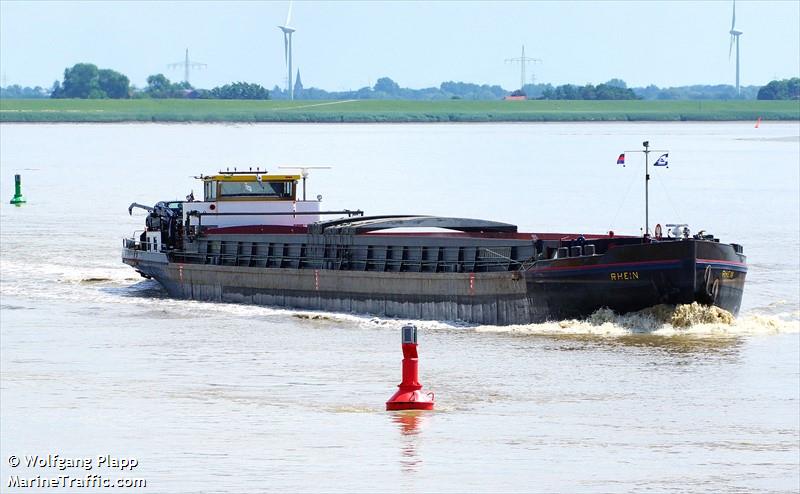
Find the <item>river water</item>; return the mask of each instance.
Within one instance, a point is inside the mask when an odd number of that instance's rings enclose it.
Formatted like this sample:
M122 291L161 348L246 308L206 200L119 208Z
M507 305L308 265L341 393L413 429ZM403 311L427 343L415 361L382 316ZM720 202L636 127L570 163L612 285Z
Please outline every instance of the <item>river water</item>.
M11 481L59 476L145 479L148 486L135 492L391 492L798 492L800 482L800 123L761 122L760 129L746 123L655 123L360 125L199 125L116 124L94 125L0 124L0 455L0 492L37 492L8 486ZM643 156L628 152L626 168L615 164L619 152L639 149L642 141L669 152L670 168L651 169L650 224L684 222L744 246L750 269L741 313L733 324L698 324L678 329L656 318L597 315L594 319L508 327L466 326L453 322L419 322L422 383L437 395L435 412L390 413L383 406L400 379L399 320L176 300L120 262L121 239L143 225L143 215L127 216L128 203L180 198L200 188L191 176L233 166L332 165L311 175L308 195L322 194L326 209L360 208L371 214L404 212L486 218L514 223L523 231L638 233L644 222ZM94 468L27 466L27 455L94 458ZM22 173L26 206L10 207L14 173ZM132 471L97 465L97 456L137 460Z

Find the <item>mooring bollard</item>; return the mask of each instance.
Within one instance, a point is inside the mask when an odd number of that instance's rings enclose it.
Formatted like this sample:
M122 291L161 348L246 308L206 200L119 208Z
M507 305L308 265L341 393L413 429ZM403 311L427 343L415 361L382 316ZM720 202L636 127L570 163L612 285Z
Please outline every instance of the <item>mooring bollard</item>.
M422 392L422 386L419 381L418 370L417 335L417 328L413 325L404 325L401 330L403 356L402 367L402 381L398 386L398 390L386 403L386 409L390 411L399 410L432 410L434 405L434 393Z
M16 205L20 205L26 203L26 201L21 192L21 177L19 174L15 174L15 193L13 198L11 199L10 204Z

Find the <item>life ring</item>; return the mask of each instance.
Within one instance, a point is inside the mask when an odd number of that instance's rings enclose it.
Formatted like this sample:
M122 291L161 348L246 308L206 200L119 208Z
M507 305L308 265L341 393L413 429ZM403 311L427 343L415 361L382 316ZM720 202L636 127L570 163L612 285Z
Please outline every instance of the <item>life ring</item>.
M662 240L662 228L660 224L657 224L655 227L655 236L656 240Z

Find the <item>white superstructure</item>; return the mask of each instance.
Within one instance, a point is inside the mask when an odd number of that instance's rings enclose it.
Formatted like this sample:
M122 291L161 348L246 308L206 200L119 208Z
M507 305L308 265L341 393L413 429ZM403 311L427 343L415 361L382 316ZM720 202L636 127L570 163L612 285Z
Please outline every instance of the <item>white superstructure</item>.
M202 201L188 201L183 204L184 218L185 224L200 224L205 227L227 227L253 225L302 226L319 220L320 200L297 200L297 185L301 175L273 175L256 172L222 172L218 175L197 177L204 181L204 196Z

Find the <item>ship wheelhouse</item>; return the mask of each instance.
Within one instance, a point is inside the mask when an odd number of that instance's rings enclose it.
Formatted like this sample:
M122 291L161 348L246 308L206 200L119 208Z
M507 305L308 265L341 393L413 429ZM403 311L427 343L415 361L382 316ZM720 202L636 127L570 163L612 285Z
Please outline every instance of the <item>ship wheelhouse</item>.
M299 176L293 175L265 175L258 174L237 176L231 175L220 175L203 177L204 185L204 201L210 202L219 201L232 201L236 200L263 201L269 200L278 201L296 201L296 187Z
M203 181L203 201L189 201L184 207L186 223L218 228L254 225L303 226L319 220L320 200L298 200L297 188L301 175L270 174L258 170L245 172L220 172L216 175L195 177Z

